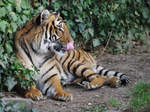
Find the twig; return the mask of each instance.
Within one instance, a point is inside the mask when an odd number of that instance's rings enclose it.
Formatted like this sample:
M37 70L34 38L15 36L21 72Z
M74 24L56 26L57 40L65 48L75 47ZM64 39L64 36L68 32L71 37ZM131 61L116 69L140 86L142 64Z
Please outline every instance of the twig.
M112 29L109 33L109 37L105 47L104 48L101 54L101 57L103 55L105 51L108 46L109 43L112 36Z

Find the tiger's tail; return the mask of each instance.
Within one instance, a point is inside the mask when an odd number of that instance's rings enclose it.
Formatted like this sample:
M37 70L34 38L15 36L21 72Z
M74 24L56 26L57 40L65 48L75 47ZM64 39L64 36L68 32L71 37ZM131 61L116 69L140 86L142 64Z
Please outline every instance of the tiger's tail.
M107 77L110 78L116 77L118 80L119 81L119 85L121 85L126 86L129 82L129 80L126 74L119 72L118 72L111 70L105 68L99 65L97 65L96 68L96 73L97 73L103 77Z

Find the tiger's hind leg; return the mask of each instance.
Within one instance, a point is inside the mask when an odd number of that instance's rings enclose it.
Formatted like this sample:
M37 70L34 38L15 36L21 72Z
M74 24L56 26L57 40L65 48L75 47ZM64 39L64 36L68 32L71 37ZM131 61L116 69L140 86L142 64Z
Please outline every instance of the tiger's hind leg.
M82 82L81 83L77 83L87 89L95 89L100 87L103 86L103 85L105 82L106 81L105 78L102 77L98 74L93 71L90 67L88 69L87 65L83 64L79 61L77 61L75 60L70 66L69 71L70 73L75 74L80 78L81 78L81 80ZM83 82L82 80L82 79L84 80Z
M96 73L98 73L98 74L106 79L106 84L108 84L112 87L125 86L129 83L129 80L126 74L114 71L106 69L105 68L100 66L101 65L97 65L95 69L96 69Z

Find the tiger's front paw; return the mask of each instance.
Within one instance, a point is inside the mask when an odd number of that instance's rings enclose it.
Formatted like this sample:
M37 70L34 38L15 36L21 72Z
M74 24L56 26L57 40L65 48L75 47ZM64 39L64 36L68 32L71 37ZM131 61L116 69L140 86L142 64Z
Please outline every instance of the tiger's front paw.
M72 94L68 92L62 91L60 92L56 92L56 96L54 97L58 100L65 101L71 101L72 99Z
M43 98L43 96L41 92L39 91L41 90L36 89L35 86L31 86L31 88L26 92L25 96L26 98L30 98L34 100L39 100Z

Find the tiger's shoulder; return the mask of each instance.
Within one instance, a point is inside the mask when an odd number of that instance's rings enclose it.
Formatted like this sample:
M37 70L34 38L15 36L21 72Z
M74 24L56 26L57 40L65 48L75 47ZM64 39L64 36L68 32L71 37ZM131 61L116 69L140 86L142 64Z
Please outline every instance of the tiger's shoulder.
M37 19L39 15L37 15L33 17L22 26L20 26L15 34L16 41L17 39L18 38L28 33L32 28L37 26L37 23L36 23L38 19Z

